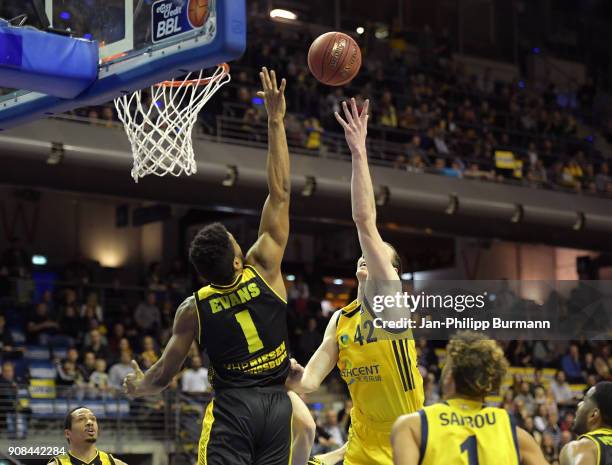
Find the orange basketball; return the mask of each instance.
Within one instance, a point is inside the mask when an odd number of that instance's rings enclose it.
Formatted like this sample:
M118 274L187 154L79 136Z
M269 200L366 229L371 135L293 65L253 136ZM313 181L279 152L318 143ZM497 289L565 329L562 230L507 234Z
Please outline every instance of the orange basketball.
M195 28L202 27L205 23L208 18L209 12L209 0L189 0L188 9L188 18L191 25Z
M328 32L318 37L312 44L308 53L308 65L311 72L317 80L327 85L334 86L341 86L351 81L358 73L362 63L361 50L355 41L349 36L340 32Z

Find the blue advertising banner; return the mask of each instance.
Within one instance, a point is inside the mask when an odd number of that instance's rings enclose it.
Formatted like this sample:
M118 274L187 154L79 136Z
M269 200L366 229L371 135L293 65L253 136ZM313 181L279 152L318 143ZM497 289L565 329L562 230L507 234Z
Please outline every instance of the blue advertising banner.
M158 0L152 4L152 42L156 43L203 27L209 18L211 8L213 1L209 0Z

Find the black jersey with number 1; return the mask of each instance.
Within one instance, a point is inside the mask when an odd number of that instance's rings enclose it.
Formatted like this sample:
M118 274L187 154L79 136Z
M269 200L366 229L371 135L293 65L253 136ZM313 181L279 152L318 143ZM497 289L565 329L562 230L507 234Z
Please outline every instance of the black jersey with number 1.
M206 348L211 362L210 377L212 386L216 389L283 385L289 370L289 360L287 354L288 331L286 317L286 301L275 292L253 266L246 265L241 273L232 284L224 286L212 285L205 286L195 293L199 326L198 341L201 346Z

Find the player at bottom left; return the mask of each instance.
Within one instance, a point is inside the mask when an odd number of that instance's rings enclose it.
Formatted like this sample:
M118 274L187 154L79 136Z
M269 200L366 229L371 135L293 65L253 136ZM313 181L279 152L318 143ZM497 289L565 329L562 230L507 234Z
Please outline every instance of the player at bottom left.
M53 457L48 463L48 465L127 465L126 463L114 457L109 453L99 450L96 446L99 430L97 420L95 415L91 410L84 406L80 406L73 409L68 412L65 418L64 425L64 435L69 444L69 449L67 454L63 454Z

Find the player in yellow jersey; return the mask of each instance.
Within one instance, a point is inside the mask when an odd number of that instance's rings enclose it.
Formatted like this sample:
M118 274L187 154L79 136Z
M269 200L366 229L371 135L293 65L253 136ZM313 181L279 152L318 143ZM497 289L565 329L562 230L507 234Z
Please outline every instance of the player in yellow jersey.
M400 417L393 427L392 440L394 465L548 465L532 435L514 425L512 417L504 409L485 406L485 396L498 391L508 366L502 350L495 341L486 339L483 335L465 331L457 334L448 344L445 364L441 377L441 385L445 401L424 408L416 413Z
M124 462L114 457L110 454L97 449L96 444L98 437L99 430L97 420L95 414L89 409L85 407L78 407L69 411L65 417L64 426L64 435L70 446L68 453L56 456L47 465L126 465Z
M574 432L580 435L578 439L567 444L560 453L560 465L612 465L612 382L601 382L590 388L583 400L579 403L574 423L572 428Z
M363 256L358 260L356 274L359 284L357 300L334 314L328 325L321 344L304 369L292 360L292 368L287 387L298 392L311 392L317 389L336 364L348 387L353 403L351 414L351 425L343 464L348 465L392 465L390 434L394 420L400 415L416 411L422 407L424 399L423 380L417 368L416 351L413 339L396 337L395 341L380 335L375 329L365 302L367 286L374 282L396 283L400 287L401 262L394 248L382 240L376 225L376 213L373 189L367 159L366 146L368 101L360 113L353 98L350 112L345 101L343 107L346 120L335 114L345 131L346 139L352 154L351 198L353 219L356 225ZM319 461L332 465L340 452L318 457Z

